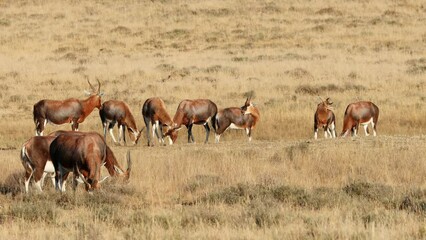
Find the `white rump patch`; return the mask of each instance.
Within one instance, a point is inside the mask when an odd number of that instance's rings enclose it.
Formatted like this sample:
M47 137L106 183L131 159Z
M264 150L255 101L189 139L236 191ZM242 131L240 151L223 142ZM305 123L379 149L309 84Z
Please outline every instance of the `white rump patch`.
M52 162L53 161L48 160L46 163L44 170L44 172L53 173L55 172L54 166Z

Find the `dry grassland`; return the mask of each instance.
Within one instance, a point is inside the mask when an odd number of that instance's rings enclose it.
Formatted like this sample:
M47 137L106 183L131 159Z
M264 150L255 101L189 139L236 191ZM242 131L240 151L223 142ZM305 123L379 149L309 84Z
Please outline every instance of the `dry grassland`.
M426 5L420 1L254 1L168 1L69 1L5 0L0 2L0 165L3 173L0 178L0 235L9 239L77 239L150 239L154 238L191 239L411 239L426 238L426 107ZM46 193L23 195L22 168L19 158L20 145L35 133L31 106L41 99L85 98L83 90L88 89L85 76L93 81L100 79L106 99L124 100L130 105L139 126L143 125L140 109L146 97L159 96L165 100L169 113L173 115L179 101L188 98L210 98L220 107L241 106L247 96L252 95L261 112L261 120L250 143L241 131L228 131L222 136L220 144L201 144L204 134L202 127L193 127L197 144L186 144L186 130L181 130L177 145L147 148L145 136L136 147L113 146L113 150L123 163L126 150L130 150L135 163L130 184L123 185L112 180L104 184L102 190L92 196L80 189L75 193L58 194L47 182ZM334 101L337 120L337 133L341 131L343 114L347 104L359 100L371 100L379 106L378 138L366 137L313 140L313 117L318 97L330 97ZM80 126L81 131L102 131L97 109ZM47 132L71 127L48 125Z

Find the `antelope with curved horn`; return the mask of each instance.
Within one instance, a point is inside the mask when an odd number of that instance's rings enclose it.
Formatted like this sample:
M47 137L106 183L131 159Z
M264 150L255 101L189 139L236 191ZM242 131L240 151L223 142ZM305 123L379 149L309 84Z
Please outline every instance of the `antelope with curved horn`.
M97 91L87 78L88 83L92 90L92 92L88 92L89 96L87 99L83 100L72 98L60 101L56 100L46 100L48 99L41 100L34 105L33 111L33 115L34 121L36 128L36 136L42 136L46 125L49 121L49 123L57 124L72 123L72 131L78 131L79 123L82 123L89 114L96 108L100 109L101 105L101 96L104 94L100 92L101 85L98 79L98 87Z
M143 105L142 109L142 113L146 127L147 132L146 133L148 142L148 146L153 146L153 142L150 137L150 127L152 127L152 137L157 136L157 138L161 144L164 144L163 126L167 126L169 130L173 125L173 121L170 116L167 112L164 102L161 98L155 97L146 100ZM170 137L169 139L170 146L173 143ZM177 136L174 131L173 134Z
M351 131L352 135L355 136L357 135L358 128L360 124L364 126L365 135L367 136L369 135L368 128L368 124L372 124L373 136L377 136L376 130L379 114L379 108L373 103L369 101L360 101L358 102L352 103L348 105L345 111L343 127L342 131L341 136L344 137Z
M215 103L208 99L197 99L193 100L184 100L179 104L173 119L173 128L168 130L165 136L169 136L172 140L174 144L177 138L177 132L181 129L182 125L186 126L188 130L188 143L195 142L192 132L192 128L194 124L199 125L203 125L206 131L205 143L207 143L210 131L209 121L213 121L217 112L217 107ZM214 127L215 132L217 130ZM215 125L212 123L213 127Z
M99 113L103 126L104 138L106 141L106 133L108 128L111 137L114 143L121 144L122 140L126 143L125 131L126 127L133 143L133 145L137 144L140 137L143 129L139 131L136 125L135 120L131 112L129 106L125 102L116 100L110 100L103 103L99 111ZM119 131L118 140L117 142L115 138L113 132L113 128L117 122Z
M334 138L336 137L335 122L335 115L332 110L333 110L332 106L330 106L334 103L328 97L325 101L320 98L321 102L317 105L317 109L314 116L314 138L317 139L318 132L318 128L323 128L324 130L324 134L325 138Z
M251 101L251 97L247 98L245 103L241 108L236 107L232 107L223 109L219 111L215 118L214 124L215 124L214 128L216 129L215 138L216 143L218 143L220 139L221 134L229 128L234 129L244 129L250 141L252 140L251 134L256 125L260 119L260 114L258 110Z

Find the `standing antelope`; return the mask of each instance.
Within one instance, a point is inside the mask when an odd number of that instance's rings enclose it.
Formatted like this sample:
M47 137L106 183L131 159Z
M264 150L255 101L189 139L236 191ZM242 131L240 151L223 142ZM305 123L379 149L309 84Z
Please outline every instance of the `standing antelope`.
M192 132L192 128L194 124L200 125L204 125L206 132L205 144L206 142L207 144L210 130L208 123L211 119L212 122L217 112L217 107L215 103L210 100L206 99L197 99L195 100L183 100L178 106L177 110L173 119L173 128L167 131L166 136L172 137L171 138L174 143L177 138L177 131L180 130L182 125L186 126L188 130L188 143L195 142ZM216 125L212 124L213 128ZM215 132L217 130L214 128Z
M356 137L359 124L363 125L366 137L369 135L368 130L368 125L371 123L373 131L373 136L376 136L376 128L379 115L379 109L374 103L367 101L359 101L361 102L352 103L347 106L344 116L344 121L341 136L345 137L351 130L352 135Z
M251 136L251 132L255 127L257 123L260 119L260 114L258 110L251 101L251 98L247 98L245 104L241 108L235 107L226 108L219 111L215 118L214 124L216 129L215 140L218 144L221 134L229 128L234 129L244 129L250 141L252 140Z
M85 184L86 190L90 192L100 188L100 183L107 178L100 180L100 172L102 164L111 164L115 158L112 153L112 151L109 152L108 148L103 138L98 133L92 132L91 133L77 134L61 134L50 144L50 153L53 164L55 168L56 176L56 186L59 191L65 191L65 187L66 179L72 170L74 175L73 188L75 190L78 183L76 178L80 178ZM130 156L128 153L128 163L130 167ZM127 175L130 173L130 168L128 168ZM111 175L110 168L109 171Z
M54 100L41 100L34 105L33 112L34 121L36 128L36 136L42 136L45 126L49 122L56 124L72 123L72 131L78 131L78 125L83 122L88 115L92 112L95 107L99 109L101 105L101 99L102 93L100 93L100 89L101 85L98 79L98 87L97 91L88 79L88 82L92 90L87 99L81 100L74 98L67 99L62 101Z
M116 100L110 100L103 103L99 111L99 113L103 126L104 138L106 141L106 133L108 128L111 137L114 143L118 143L121 144L122 138L126 144L125 132L126 127L127 128L131 139L134 145L138 143L142 130L139 132L134 119L129 107L125 102ZM116 140L113 133L113 128L117 122L119 131L118 142Z
M151 142L150 135L150 127L152 127L152 135L154 139L154 133L157 137L157 138L161 144L164 144L163 126L167 126L169 129L173 126L173 122L169 114L167 113L164 102L161 98L154 97L146 100L143 105L142 109L142 113L146 127L147 133L146 132L148 142L148 146L154 145L152 140ZM170 137L170 145L173 143Z
M325 138L329 138L327 137L334 138L336 137L335 122L335 115L332 110L332 106L330 106L334 103L328 98L324 101L321 99L322 102L317 105L317 109L314 116L314 138L317 139L318 132L318 128L322 127L324 130L324 134Z
M44 179L47 174L51 176L53 186L56 184L54 179L55 173L54 167L51 160L50 161L49 147L51 143L57 136L35 136L32 137L24 143L20 155L22 164L25 170L25 190L27 194L29 190L29 185L31 178L33 178L36 186L39 191L41 191L44 184Z

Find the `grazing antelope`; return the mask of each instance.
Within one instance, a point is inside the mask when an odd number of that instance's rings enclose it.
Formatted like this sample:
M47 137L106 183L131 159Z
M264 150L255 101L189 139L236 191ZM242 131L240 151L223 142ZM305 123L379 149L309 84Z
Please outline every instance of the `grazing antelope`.
M210 100L206 99L198 99L194 100L183 100L178 106L177 110L173 119L173 127L167 131L166 136L169 136L172 140L173 144L177 138L177 131L180 130L182 125L186 126L188 130L188 143L195 142L192 132L192 128L194 124L203 125L206 131L205 143L207 143L210 131L210 128L208 122L213 120L217 112L217 107L215 103ZM214 127L215 132L217 130ZM213 127L215 125L212 123Z
M54 100L41 100L34 105L33 112L34 121L36 128L36 136L42 136L45 127L48 122L56 124L72 123L72 131L78 131L78 125L83 122L88 115L92 112L95 107L99 109L101 105L101 99L102 93L100 93L100 89L101 85L98 79L98 89L96 90L89 80L87 80L92 90L87 99L81 100L74 98L67 99L62 101Z
M106 133L108 128L111 137L114 143L121 144L123 138L125 144L126 143L125 132L126 127L131 139L134 145L137 143L141 135L142 130L139 132L134 119L129 107L125 102L116 100L110 100L103 103L99 111L99 113L103 126L104 138L106 141ZM119 131L118 142L116 140L113 133L113 128L117 122Z
M74 175L73 188L75 190L78 184L77 179L80 178L85 184L86 190L90 192L100 188L100 183L107 178L100 179L100 174L101 166L104 165L113 163L115 158L111 151L108 148L103 138L98 133L90 132L91 133L77 134L61 134L50 144L50 153L53 164L55 168L56 176L56 188L61 191L65 191L65 186L66 180L70 172L72 171ZM128 153L128 161L129 167L126 173L128 177L130 173L130 156ZM108 169L111 175L112 169Z
M215 138L216 143L218 143L221 135L224 132L229 128L234 129L244 129L250 141L252 140L251 136L251 132L255 127L257 123L260 119L260 114L258 110L251 101L251 98L247 98L245 104L241 108L235 107L226 108L219 111L215 118L214 124L216 129Z
M128 166L126 171L124 171L120 164L118 162L109 146L106 146L107 151L106 152L106 156L105 165L104 165L107 169L111 177L124 177L125 182L129 179L131 168L130 156L127 157L127 164ZM89 132L84 132L68 131L61 130L53 132L48 136L52 136L57 137L57 136L66 134L69 135L79 135L94 134ZM49 151L49 145L46 150Z
M328 98L324 101L321 99L322 102L317 105L317 109L314 116L314 138L317 139L318 132L318 128L322 127L324 130L324 134L325 138L329 138L327 137L334 138L336 137L335 122L335 115L332 110L332 106L330 106L334 103Z
M169 129L173 126L173 122L169 114L167 113L164 102L161 98L155 97L146 100L143 105L142 109L142 113L146 127L147 131L148 146L154 145L150 138L150 127L152 127L152 136L156 135L160 143L164 144L163 126L167 126ZM170 137L170 145L173 143Z
M345 137L351 130L352 135L356 137L359 124L363 125L366 137L369 135L368 130L368 125L371 123L373 131L373 136L376 136L376 128L379 115L379 109L374 103L367 101L359 101L361 102L352 103L348 105L345 111L343 127L342 131L341 136Z
M54 167L51 160L50 161L49 147L51 143L57 136L35 136L32 137L24 143L20 155L22 164L25 170L25 190L27 194L29 190L29 185L31 178L33 178L36 186L39 191L43 191L42 190L44 183L44 179L48 173L51 178L53 186L55 185L55 172Z

